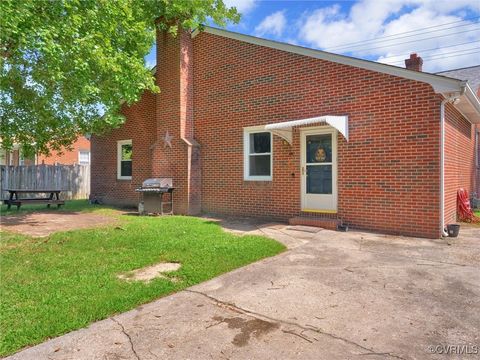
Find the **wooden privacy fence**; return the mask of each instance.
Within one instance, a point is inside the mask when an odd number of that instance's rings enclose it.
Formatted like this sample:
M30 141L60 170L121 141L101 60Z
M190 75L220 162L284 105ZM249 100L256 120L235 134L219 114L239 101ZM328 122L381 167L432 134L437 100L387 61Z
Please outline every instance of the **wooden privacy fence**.
M5 189L31 189L35 190L48 189L57 189L62 190L61 198L66 200L73 199L88 199L90 192L90 166L86 165L31 165L29 166L0 166L0 186L2 199L7 199L10 194Z

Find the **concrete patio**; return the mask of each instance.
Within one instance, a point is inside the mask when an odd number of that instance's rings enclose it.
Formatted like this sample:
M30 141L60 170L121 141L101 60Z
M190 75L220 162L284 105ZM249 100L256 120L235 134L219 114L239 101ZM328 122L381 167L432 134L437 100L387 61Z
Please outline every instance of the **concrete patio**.
M398 237L354 231L344 233L299 226L289 226L282 224L261 224L245 221L221 221L226 230L242 234L263 234L274 238L288 246L288 250L278 256L252 264L175 294L93 324L89 327L51 340L13 355L9 359L268 359L435 359L459 357L444 354L448 346L463 346L467 354L460 355L462 359L477 358L480 344L480 227L462 226L460 237L452 241Z

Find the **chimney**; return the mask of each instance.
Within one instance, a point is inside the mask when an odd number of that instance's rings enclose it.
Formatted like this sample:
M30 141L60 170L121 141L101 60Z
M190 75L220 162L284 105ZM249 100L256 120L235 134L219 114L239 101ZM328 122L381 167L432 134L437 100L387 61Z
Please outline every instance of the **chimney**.
M422 72L423 59L416 54L417 53L411 53L409 59L405 59L405 63L406 69Z
M179 28L177 37L165 31L157 30L156 55L156 82L160 89L160 93L156 95L156 122L157 140L152 149L152 177L172 177L175 188L175 195L174 209L175 213L195 215L201 211L201 166L200 147L194 138L193 85L193 45L190 31Z

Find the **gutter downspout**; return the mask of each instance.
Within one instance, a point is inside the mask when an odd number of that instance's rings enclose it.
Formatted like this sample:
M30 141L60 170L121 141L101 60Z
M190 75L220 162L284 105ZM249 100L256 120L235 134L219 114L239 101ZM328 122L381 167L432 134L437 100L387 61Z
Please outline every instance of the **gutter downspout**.
M445 228L445 223L444 219L445 211L445 195L444 188L445 176L444 172L445 154L445 104L450 101L450 98L445 98L447 99L442 100L440 107L440 123L441 127L440 142L440 200L440 226L441 233L443 237L447 237L448 233Z
M450 102L451 103L455 103L459 100L459 96L463 94L465 90L465 84L461 90L459 94L452 95L448 96L441 102L440 109L440 123L441 127L440 140L440 180L440 216L441 232L443 237L447 237L448 233L446 230L444 217L445 217L445 173L444 169L445 167L445 104Z

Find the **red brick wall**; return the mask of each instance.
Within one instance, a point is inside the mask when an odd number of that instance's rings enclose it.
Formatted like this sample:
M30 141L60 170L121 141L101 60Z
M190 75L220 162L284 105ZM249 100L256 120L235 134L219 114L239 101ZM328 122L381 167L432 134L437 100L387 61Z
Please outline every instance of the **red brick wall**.
M39 155L37 158L37 164L41 164L54 165L57 163L63 165L70 165L79 163L79 151L90 151L90 141L81 135L77 140L72 146L72 150L65 149L63 152L57 152L53 151L51 155L47 157L43 155Z
M451 104L447 104L445 110L445 210L445 224L454 223L456 218L457 192L459 188L466 188L470 194L475 191L476 186L475 145L475 126L469 123Z
M201 147L201 194L203 211L232 215L267 217L285 220L300 213L300 143L299 130L295 128L292 147L273 135L273 182L243 181L243 127L324 115L348 115L350 123L350 142L338 136L338 216L352 226L385 232L432 237L439 237L439 137L440 99L428 85L408 80L245 43L209 34L203 33L193 39L193 89L184 88L179 75L190 77L192 72L183 73L180 42L190 40L162 38L157 45L157 82L161 89L160 95L145 94L139 103L124 111L128 118L125 125L105 136L92 138L92 195L111 203L136 204L139 198L132 190L146 178L153 176L169 176L174 177L176 213L188 213L192 185L187 176L192 156L184 136L193 136L179 124L188 124L188 111L191 100L181 97L193 90L193 116L195 124L193 135ZM116 140L133 139L133 180L116 180ZM163 139L167 130L173 136L171 148L164 146Z
M195 134L202 148L202 207L204 211L242 216L246 215L286 219L300 213L300 173L299 130L294 132L293 147L274 136L273 182L243 181L243 127L324 115L349 115L351 140L347 143L340 135L338 147L338 216L353 226L385 232L434 237L439 237L439 118L440 101L429 85L399 78L245 43L209 34L203 33L194 38L194 100Z
M477 152L477 156L476 173L476 180L475 185L476 183L476 196L478 200L480 197L480 125L477 124L475 128L478 135L477 147L476 152Z
M106 203L122 205L137 205L139 197L133 190L145 180L151 176L152 147L156 140L155 95L146 92L137 104L130 107L124 107L122 111L127 119L123 126L101 136L91 136L91 197L96 198ZM132 139L132 180L117 180L117 141Z
M191 100L188 93L189 89L185 85L191 75L189 70L181 66L185 60L184 56L191 56L191 37L182 31L176 39L167 34L158 32L157 37L157 68L156 79L161 91L157 98L156 108L157 124L157 135L158 141L153 149L152 168L152 177L172 177L175 189L174 198L174 213L189 213L189 198L188 161L188 145L184 140L186 135L194 134L191 128ZM171 148L165 145L164 139L167 132L172 137Z

